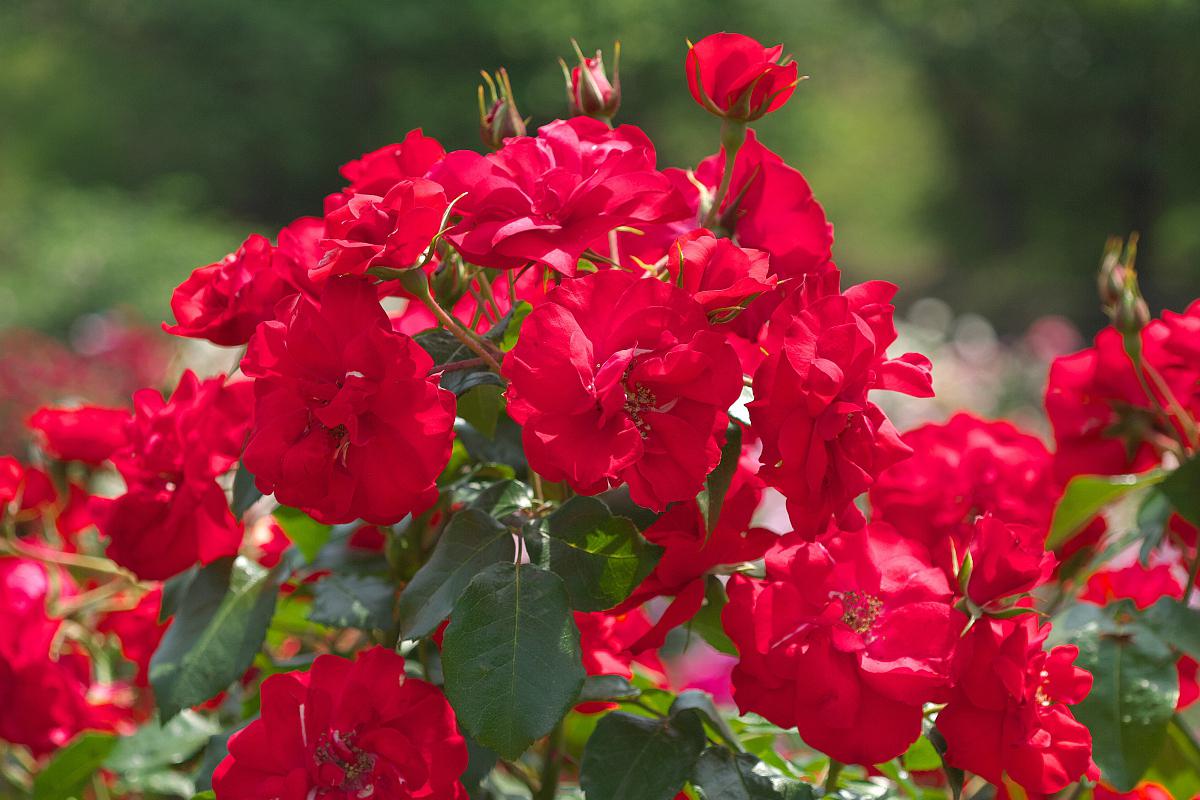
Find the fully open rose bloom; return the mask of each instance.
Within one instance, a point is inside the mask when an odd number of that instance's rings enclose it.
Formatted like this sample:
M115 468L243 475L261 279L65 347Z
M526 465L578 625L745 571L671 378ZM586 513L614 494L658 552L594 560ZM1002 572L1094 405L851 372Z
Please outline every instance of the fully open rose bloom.
M526 318L518 344L504 361L509 413L523 428L523 442L530 466L550 481L565 481L580 493L591 494L627 482L634 502L660 512L670 503L694 497L719 460L729 406L739 397L742 375L734 351L710 328L702 308L675 286L617 271L606 271L563 282Z
M305 255L301 241L308 233L309 220L302 217L280 233L278 247L259 234L249 236L238 250L218 262L197 269L172 293L171 306L177 321L176 325L163 324L163 330L178 336L205 339L222 346L237 346L246 344L258 323L271 318L274 307L281 299L304 288L308 282L303 274Z
M744 305L754 297L775 287L778 278L769 274L769 256L766 252L736 246L731 240L714 237L708 230L698 229L678 238L668 255L667 266L671 280L688 292L707 312L718 320L732 310Z
M886 350L896 337L890 301L897 287L878 281L851 287L842 294L824 297L806 306L802 293L795 293L776 310L771 319L766 344L769 355L754 374L754 401L748 405L752 422L763 443L761 476L787 497L789 514L796 529L808 535L819 534L833 517L843 526L856 527L863 519L852 503L882 471L911 453L881 409L867 398L870 390L889 389L920 397L932 396L930 363L917 353L889 359Z
M794 534L783 538L767 555L765 581L737 574L728 582L729 603L723 613L724 628L738 648L740 660L733 673L734 697L741 711L758 713L780 727L796 727L801 738L809 745L842 762L872 765L898 757L921 734L922 704L942 697L947 689L951 654L967 619L952 607L953 592L943 571L933 566L925 549L884 524L877 524L856 532L838 532L822 543L811 543Z
M329 280L318 303L299 296L280 309L280 319L262 324L251 341L242 369L255 380L256 422L243 458L259 489L325 523L338 524L360 519L377 524L391 524L432 504L438 495L434 482L450 457L455 398L426 377L434 362L410 337L393 331L388 317L379 304L374 286L365 278L343 277Z
M129 444L112 457L126 483L126 493L114 499L93 497L89 508L101 533L108 538L107 556L145 580L164 580L197 563L205 564L236 553L241 541L242 527L230 512L224 490L215 480L237 462L251 419L252 389L248 382L226 384L223 376L201 381L189 370L167 401L157 390L146 389L134 394L134 417L128 426Z
M1050 795L1079 779L1091 769L1091 737L1087 728L1075 720L1068 706L1084 699L1092 684L1092 675L1073 665L1079 648L1065 645L1046 651L1042 647L1050 629L1048 625L1040 628L1034 614L1008 620L980 619L962 640L954 660L954 689L945 708L937 716L937 726L947 742L946 763L977 774L999 787L1006 776L1032 795Z
M62 621L49 617L46 605L52 593L69 596L77 591L66 572L59 572L51 578L43 564L26 559L0 558L0 616L4 621L0 628L0 740L27 746L35 756L45 755L64 745L80 730L112 730L122 716L115 707L90 701L91 663L85 651L69 643L61 644L56 658L51 652Z
M584 116L542 126L537 137L511 137L500 151L484 156L472 151L453 151L430 174L445 187L448 198L467 193L454 208L463 217L447 236L467 261L492 268L515 268L538 262L572 277L585 250L598 243L607 254L606 234L620 226L639 226L682 219L690 213L669 179L657 170L655 148L644 132L627 124L611 130L602 122Z
M37 432L39 441L44 450L56 458L63 460L81 461L90 465L98 465L110 457L127 442L126 426L131 416L129 410L94 406L83 406L69 409L44 407L34 413L29 421L29 427Z
M694 99L713 114L737 120L752 121L782 107L791 96L798 81L798 69L795 63L781 63L782 45L765 47L750 37L741 34L724 32L707 36L689 48L686 65L689 88Z
M262 683L260 716L229 739L229 754L214 771L213 787L220 800L363 800L464 800L468 796L459 779L467 765L467 749L447 700L437 688L424 681L406 677L403 658L387 648L376 647L359 654L354 662L334 655L319 655L308 672L291 672L271 676Z
M343 165L340 170L341 175L350 182L340 195L331 196L330 205L338 204L356 193L383 196L397 183L404 179L424 177L432 167L444 158L445 150L436 139L424 135L420 128L409 131L402 141L379 148Z
M988 514L977 519L973 528L968 551L973 561L967 593L971 600L980 606L1031 591L1049 578L1056 564L1054 555L1044 550L1044 531L1025 525L1007 523L998 517Z

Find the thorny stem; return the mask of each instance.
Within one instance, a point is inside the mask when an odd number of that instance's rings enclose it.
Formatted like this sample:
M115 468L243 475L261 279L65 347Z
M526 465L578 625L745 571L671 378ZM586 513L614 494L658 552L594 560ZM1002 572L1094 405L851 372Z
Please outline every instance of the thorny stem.
M14 538L0 540L0 553L6 552L35 560L113 576L127 580L131 584L136 582L130 573L106 559L82 555L31 548Z
M544 754L538 789L534 796L534 800L554 800L557 793L561 763L559 750L560 750L563 734L563 726L561 721L549 734Z
M465 346L477 354L490 369L498 374L501 370L499 363L478 340L462 327L433 297L424 281L423 276L416 293L422 301L440 323Z
M831 759L827 773L824 782L824 791L826 795L832 794L837 790L838 780L845 765L839 761Z

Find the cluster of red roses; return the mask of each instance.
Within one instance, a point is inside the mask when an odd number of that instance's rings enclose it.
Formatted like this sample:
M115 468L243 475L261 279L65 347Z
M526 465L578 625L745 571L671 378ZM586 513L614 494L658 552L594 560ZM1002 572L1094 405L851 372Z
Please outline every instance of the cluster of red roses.
M253 235L232 255L195 271L172 296L173 334L246 348L238 377L184 375L168 400L148 389L134 395L134 409L45 409L31 420L46 455L90 468L109 463L125 482L119 497L91 497L73 484L65 501L46 474L10 459L0 463L0 499L18 526L51 515L68 555L79 532L94 524L112 562L151 583L240 552L247 536L227 501L228 475L240 459L261 491L323 523L390 525L433 507L455 444L457 377L484 374L503 386L507 414L520 426L524 457L538 478L589 496L618 488L658 517L643 533L664 555L632 594L612 611L577 615L588 673L623 673L701 609L713 572L731 573L723 626L740 653L732 685L737 706L790 729L835 760L870 766L899 756L932 724L945 740L945 763L1033 794L1049 794L1095 772L1089 732L1070 713L1092 685L1071 647L1044 648L1050 626L1038 622L1026 596L1052 576L1059 561L1043 547L1055 505L1074 474L1138 472L1195 451L1200 403L1200 303L1139 330L1149 383L1130 362L1118 330L1103 331L1093 348L1055 363L1046 399L1057 450L1010 425L962 415L900 435L869 394L876 389L932 397L930 363L919 354L894 355L893 285L877 281L844 288L831 255L832 229L802 175L759 142L747 123L783 106L797 85L797 66L745 36L718 33L689 48L686 77L696 102L723 120L722 149L692 170L658 169L651 139L635 126L610 126L621 91L596 57L567 72L574 116L525 135L506 80L481 125L494 153L448 152L418 130L341 168L348 185L326 198L323 217L298 219L271 240ZM275 675L262 683L261 716L233 737L214 779L218 798L465 797L466 745L438 688L405 675L404 659L387 649L371 649L352 661L324 654L308 672ZM68 719L35 729L0 703L0 737L45 754L79 729L115 725L104 704L88 699L87 657L63 644L45 602L74 597L70 579L50 580L32 544L21 544L26 558L0 560L0 605L19 622L0 635L0 697L50 697ZM1088 601L1184 595L1175 562L1095 576L1085 590ZM156 589L105 622L141 671L161 636ZM783 495L793 532L781 536L754 524L767 489ZM435 359L414 335L437 325L454 339L458 355ZM709 510L706 482L719 467L731 473L720 507ZM1105 524L1099 519L1059 557L1097 542ZM1171 525L1185 553L1196 546L1195 530L1178 518ZM674 598L652 625L641 608L658 597ZM766 572L752 575L743 565L761 559ZM869 497L870 522L857 502Z

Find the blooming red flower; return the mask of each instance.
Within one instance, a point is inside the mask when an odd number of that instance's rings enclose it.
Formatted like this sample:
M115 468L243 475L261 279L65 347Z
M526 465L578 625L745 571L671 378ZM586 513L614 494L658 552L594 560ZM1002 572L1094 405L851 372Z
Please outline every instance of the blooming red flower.
M1056 439L1055 472L1063 482L1076 474L1115 474L1144 471L1159 464L1154 440L1165 436L1183 440L1185 435L1179 419L1158 409L1171 406L1161 387L1167 387L1176 400L1195 417L1200 409L1200 362L1186 357L1190 315L1173 315L1171 324L1155 319L1140 332L1143 359L1162 381L1143 375L1146 385L1156 395L1149 398L1125 351L1121 333L1109 326L1096 336L1093 347L1058 359L1051 365L1045 398L1046 410Z
M689 48L685 66L690 90L695 101L713 114L735 120L752 121L782 107L791 96L798 81L798 65L785 59L781 60L783 46L765 47L755 40L742 34L722 32L705 37Z
M394 185L404 179L424 177L432 167L444 158L445 150L436 139L424 135L422 129L418 128L410 131L401 142L384 146L342 166L339 173L351 183L343 191L343 197L347 199L351 194L386 195Z
M21 464L17 459L10 456L0 456L0 517L10 511L22 518L29 511L35 517L37 511L57 500L57 492L48 476L39 469Z
M609 270L565 282L526 318L518 344L504 361L509 413L523 428L523 444L531 467L550 481L566 481L580 493L591 494L628 482L634 503L660 511L670 503L696 496L706 476L719 463L727 410L740 394L741 375L736 356L720 335L710 329L702 309L675 286Z
M223 375L202 382L190 370L185 372L169 401L155 390L145 388L134 395L134 417L128 428L129 444L111 458L126 481L126 493L114 499L92 497L89 508L101 533L108 538L107 555L145 580L163 580L197 563L205 564L237 553L243 530L229 509L224 491L215 479L236 464L251 420L252 391L250 382L226 384Z
M37 433L42 448L51 455L62 460L79 461L92 465L100 465L127 442L126 427L131 417L129 410L94 406L83 406L71 409L44 407L33 414L29 421L29 427Z
M402 269L414 266L437 234L447 207L446 197L440 185L428 180L417 178L400 180L383 197L367 194L357 194L350 197L345 204L329 212L326 217L326 238L321 242L326 254L310 275L320 282L332 275L360 275L373 268L380 267Z
M46 605L51 593L51 580L44 565L34 561L15 558L0 558L0 615L5 621L0 627L0 740L27 746L36 757L43 756L66 744L76 733L86 729L113 730L122 719L122 714L112 706L90 702L88 695L92 685L90 660L84 651L69 644L53 658L50 652L62 621L48 616ZM55 591L61 596L77 592L69 575L60 571L54 578Z
M177 336L206 339L210 342L231 347L247 343L259 322L271 318L277 302L307 286L307 278L298 276L298 261L305 259L300 244L311 227L310 219L302 217L280 232L280 246L276 247L264 236L253 234L235 251L214 264L202 266L176 288L169 303L178 325L163 323L162 329Z
M1031 794L1050 795L1080 778L1091 769L1091 736L1087 728L1075 720L1067 706L1081 701L1091 688L1092 675L1073 665L1079 648L1063 645L1044 652L1043 644L1050 630L1049 625L1040 628L1032 614L1009 620L982 619L975 624L959 646L954 661L954 690L945 708L937 715L937 726L947 742L946 763L974 773L999 786L1007 776Z
M467 765L467 750L448 702L437 688L424 681L406 677L403 658L389 649L378 647L359 653L354 662L334 655L319 655L308 672L292 672L269 676L261 686L261 715L229 739L229 754L218 766L213 777L214 793L223 800L308 800L355 800L370 797L406 800L464 800L468 796L459 779Z
M136 666L137 671L134 681L138 687L147 687L149 664L151 658L167 629L169 622L159 622L163 591L159 585L154 588L142 595L132 608L107 613L96 628L99 632L116 635L122 655Z
M730 186L717 215L723 226L734 234L740 246L762 250L769 254L772 275L796 278L806 275L822 275L835 269L832 260L833 229L804 176L759 142L754 131L750 130L735 157ZM695 170L695 179L714 192L722 181L726 167L726 156L723 150L701 162ZM698 194L692 193L691 198L694 208L699 202Z
M1124 793L1119 792L1103 783L1098 784L1093 790L1094 800L1175 800L1169 791L1161 785L1153 782L1141 782L1132 791Z
M896 338L890 301L897 287L883 282L868 282L806 305L802 293L795 293L776 310L771 319L766 344L769 355L753 375L754 399L748 406L753 427L762 440L762 477L787 497L789 513L796 530L811 536L821 532L831 518L837 518L842 526L857 527L863 519L852 503L882 471L911 453L881 409L868 399L869 390L886 389L921 397L932 396L929 360L915 353L889 359L885 350Z
M633 667L635 663L661 677L664 668L656 653L640 651L635 645L652 628L651 623L643 609L633 608L627 611L574 612L574 620L579 631L583 665L588 675L619 675L631 680L634 676ZM616 707L616 704L605 702L590 702L577 705L575 710L585 713L595 713Z
M618 226L639 226L685 218L690 213L670 180L656 169L654 144L639 128L625 124L611 131L604 123L584 116L542 126L537 137L513 137L500 150L486 156L470 151L454 151L430 172L432 178L443 185L449 197L467 193L454 209L463 216L447 236L468 262L507 270L534 262L544 264L567 276L573 276L583 252Z
M715 238L708 230L698 229L682 236L675 243L667 260L667 267L672 281L683 288L710 314L720 319L721 314L744 305L749 299L774 288L778 278L769 274L769 257L765 252L736 246L728 239Z
M378 524L394 524L410 512L423 510L437 498L434 483L450 456L455 404L454 395L437 387L427 376L434 362L409 336L394 332L371 284L363 278L331 278L318 303L299 296L280 310L280 319L262 324L252 339L242 369L255 380L256 420L243 459L260 490L327 523L344 523L359 519Z
M767 552L765 581L737 574L728 582L729 602L723 613L724 628L739 650L740 660L733 673L734 697L741 712L756 712L781 727L796 727L803 741L841 762L871 765L899 756L921 733L922 703L940 698L946 691L951 654L966 619L952 607L953 593L943 571L933 566L924 547L880 523L861 531L836 533L822 543L809 543L792 533Z
M1031 525L1044 535L1061 490L1053 477L1051 456L1041 440L1006 421L986 421L967 413L957 413L944 423L924 425L904 433L902 439L913 452L912 457L882 473L869 491L873 518L888 521L907 536L918 538L936 552L946 548L952 540L961 555L970 539L975 516L990 512L1005 522Z
M617 609L631 609L659 596L674 596L674 600L655 624L629 646L635 652L662 646L669 631L692 618L701 609L705 595L705 575L717 566L743 563L761 558L778 537L767 529L751 527L751 519L761 500L764 488L762 481L753 473L749 459L743 458L734 474L724 499L716 525L710 535L696 499L690 499L672 506L644 531L645 538L664 549L662 555L652 571Z
M996 516L985 514L976 521L968 549L974 563L966 593L973 602L981 606L1015 595L1028 592L1048 579L1054 570L1056 558L1044 549L1045 532L1026 525L1006 523Z

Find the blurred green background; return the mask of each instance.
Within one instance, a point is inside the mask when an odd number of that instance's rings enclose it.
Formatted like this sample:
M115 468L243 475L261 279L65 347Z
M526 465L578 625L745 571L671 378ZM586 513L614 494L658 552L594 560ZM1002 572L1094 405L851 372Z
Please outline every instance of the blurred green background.
M686 39L725 29L784 44L809 76L786 108L758 125L763 141L805 172L836 226L838 262L853 279L884 278L902 283L901 303L925 296L943 298L958 312L979 312L1010 334L1044 313L1066 313L1087 332L1100 324L1091 277L1106 235L1141 230L1143 283L1154 306L1182 307L1200 288L1200 2L1181 0L609 0L394 2L356 0L9 0L0 4L0 326L31 326L62 334L81 313L122 304L155 322L167 316L169 292L193 267L217 260L253 230L270 235L296 215L319 213L323 194L340 186L338 165L419 125L450 147L477 147L475 92L479 70L508 66L522 111L539 124L565 113L562 80L555 58L570 54L570 36L590 50L622 40L624 104L619 120L643 125L659 145L661 165L688 166L715 149L718 125L689 99L683 71Z

